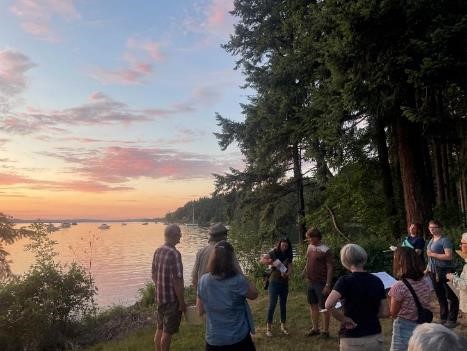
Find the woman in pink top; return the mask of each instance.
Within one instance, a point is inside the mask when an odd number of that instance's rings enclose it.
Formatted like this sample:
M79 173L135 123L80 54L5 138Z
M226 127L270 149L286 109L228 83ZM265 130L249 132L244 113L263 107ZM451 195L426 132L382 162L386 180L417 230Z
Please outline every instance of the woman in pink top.
M408 347L408 342L413 332L417 325L418 311L413 297L410 291L403 281L404 279L411 285L423 308L430 309L430 304L433 288L430 280L424 277L423 266L416 252L412 249L405 247L398 247L394 254L393 268L395 277L399 280L392 286L388 295L390 296L390 313L392 318L394 318L392 339L390 351L406 351Z

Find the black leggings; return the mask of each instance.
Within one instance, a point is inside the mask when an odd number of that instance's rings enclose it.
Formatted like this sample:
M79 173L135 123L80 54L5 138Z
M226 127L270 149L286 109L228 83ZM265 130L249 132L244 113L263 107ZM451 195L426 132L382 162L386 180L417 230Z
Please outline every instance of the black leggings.
M208 351L256 351L256 349L254 344L250 335L250 333L248 333L246 337L239 342L234 344L228 345L217 346L211 345L206 342L205 350Z

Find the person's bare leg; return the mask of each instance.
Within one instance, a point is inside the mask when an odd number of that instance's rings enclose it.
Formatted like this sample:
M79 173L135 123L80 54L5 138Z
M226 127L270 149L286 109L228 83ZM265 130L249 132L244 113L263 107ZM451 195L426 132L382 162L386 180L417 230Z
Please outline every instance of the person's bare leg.
M157 329L155 335L154 339L155 345L155 350L158 351L162 351L161 344L161 340L163 332L163 330L161 329Z
M313 304L311 305L310 306L310 312L312 324L312 329L316 331L319 330L319 308L318 304Z
M162 333L161 344L161 351L168 351L170 350L171 340L172 335L165 332Z

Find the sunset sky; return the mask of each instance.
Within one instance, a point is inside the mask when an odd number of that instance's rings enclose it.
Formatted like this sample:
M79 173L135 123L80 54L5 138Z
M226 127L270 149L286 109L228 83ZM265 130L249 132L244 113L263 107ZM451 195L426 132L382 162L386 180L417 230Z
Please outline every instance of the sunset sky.
M5 0L0 2L0 212L19 218L120 218L161 216L191 200L211 193L213 185L212 173L220 173L242 165L240 152L234 148L221 152L212 133L216 131L215 112L236 120L241 118L240 103L246 101L248 91L242 90L243 79L240 72L233 70L236 59L219 47L228 40L234 20L227 12L233 8L232 0L186 1L106 0Z

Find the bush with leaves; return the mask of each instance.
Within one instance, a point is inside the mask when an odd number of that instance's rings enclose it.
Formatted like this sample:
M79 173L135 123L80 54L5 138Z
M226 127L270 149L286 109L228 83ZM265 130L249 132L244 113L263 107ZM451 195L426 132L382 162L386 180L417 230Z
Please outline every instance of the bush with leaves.
M68 266L53 262L56 255L54 248L55 242L49 238L44 224L32 224L31 229L34 233L31 237L31 242L26 249L33 251L37 261L26 274L10 278L0 286L0 349L5 351L14 350L48 350L65 349L69 347L70 341L74 335L74 326L80 318L95 309L93 298L96 292L93 280L82 267L75 264Z

